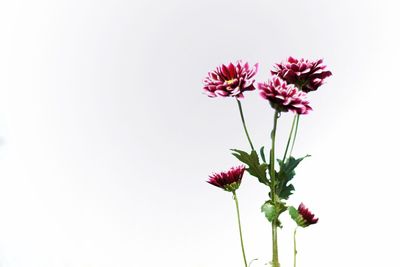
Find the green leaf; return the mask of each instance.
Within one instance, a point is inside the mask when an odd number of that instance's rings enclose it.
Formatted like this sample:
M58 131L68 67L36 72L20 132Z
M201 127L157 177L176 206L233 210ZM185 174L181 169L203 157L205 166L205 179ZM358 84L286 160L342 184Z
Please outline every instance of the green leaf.
M292 193L293 195L293 191L295 191L294 185L290 184L284 187L283 188L279 193L278 191L278 194L281 199L285 199L287 200Z
M251 175L257 177L259 181L260 182L264 184L269 185L269 182L266 175L266 170L268 169L268 165L265 163L261 163L260 165L259 158L257 152L253 150L249 155L247 152L236 149L230 149L233 151L232 155L234 155L238 160L242 162L248 166L246 169Z
M289 213L291 217L296 223L299 226L303 227L303 228L308 226L310 224L307 224L307 223L303 217L298 211L297 209L292 206L290 207L289 208Z
M299 217L299 213L298 213L297 209L292 206L291 205L288 209L290 215L293 220L297 223L298 217Z
M264 203L261 208L261 212L263 212L264 213L266 218L267 218L269 222L271 222L275 219L277 218L277 212L275 208L271 203L267 201L267 202Z
M260 152L261 157L264 163L266 163L266 160L264 152L264 147L265 146L261 147Z
M288 199L289 197L295 189L293 185L290 182L293 178L295 175L295 169L301 161L307 157L311 156L309 155L304 156L304 157L296 159L293 157L289 157L284 163L283 161L278 159L278 162L280 166L280 170L277 175L277 189L276 191L278 196L282 199Z
M277 224L277 226L282 228L282 225L279 219L278 219L280 215L281 214L288 209L287 208L283 202L279 202L274 205L270 199L263 204L261 208L261 212L263 212L268 221L272 223L275 219Z

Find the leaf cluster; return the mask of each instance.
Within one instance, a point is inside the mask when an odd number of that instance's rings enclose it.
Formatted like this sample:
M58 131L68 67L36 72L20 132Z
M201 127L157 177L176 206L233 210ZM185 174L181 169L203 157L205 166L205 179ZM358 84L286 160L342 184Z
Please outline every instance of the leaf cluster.
M274 190L278 200L272 203L271 191L269 195L271 199L267 201L262 205L261 210L270 222L276 221L280 227L281 225L278 219L281 213L287 210L288 208L283 200L287 200L293 193L295 189L291 182L296 173L295 170L296 168L302 160L310 156L311 155L306 155L306 156L299 158L290 157L284 161L279 159L277 159L279 167L279 171L275 170L275 175L276 181ZM253 149L250 153L237 149L230 149L234 152L232 153L238 160L247 165L246 169L250 175L258 178L259 182L270 187L272 186L271 182L267 175L267 174L271 175L270 165L266 163L264 151L264 146L260 150L260 156ZM262 162L260 162L260 158L261 157Z

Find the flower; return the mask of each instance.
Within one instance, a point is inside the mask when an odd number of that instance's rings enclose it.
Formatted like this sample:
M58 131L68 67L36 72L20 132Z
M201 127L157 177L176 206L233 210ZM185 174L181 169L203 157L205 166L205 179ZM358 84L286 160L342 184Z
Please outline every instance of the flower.
M279 111L288 112L286 111L290 110L298 114L306 114L312 109L309 105L309 103L306 99L306 93L299 91L293 84L288 84L276 75L274 75L271 80L267 82L258 84L258 89L259 87L261 97L268 100L273 108Z
M288 83L290 84L294 84L299 87L303 91L307 93L308 92L317 90L324 82L324 79L332 75L330 71L325 70L326 66L322 64L324 59L320 59L316 61L310 61L302 58L298 60L290 56L285 62L279 63L275 65L275 70L271 71L271 74L277 75Z
M245 170L245 166L236 166L238 167L233 167L229 170L225 172L215 173L213 175L209 176L209 180L207 182L213 185L221 188L225 190L226 191L232 192L236 191L239 187Z
M297 225L302 227L306 227L310 225L315 224L317 223L319 219L314 217L316 216L308 210L302 202L296 210L294 207L290 207L289 210L289 212L292 218L297 224Z
M237 61L237 64L229 63L229 65L222 65L218 67L214 70L208 73L208 76L204 80L204 89L206 94L210 97L215 97L219 96L226 97L233 96L231 97L243 98L243 91L250 91L255 89L254 85L255 79L252 79L258 71L258 63L251 68L247 62L243 64L242 61Z

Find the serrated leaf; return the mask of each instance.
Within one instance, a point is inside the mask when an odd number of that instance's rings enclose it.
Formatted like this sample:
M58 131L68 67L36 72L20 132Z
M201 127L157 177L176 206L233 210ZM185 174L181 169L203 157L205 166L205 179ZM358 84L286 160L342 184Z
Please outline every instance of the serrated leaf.
M278 162L280 166L280 170L277 175L277 189L276 191L278 196L282 199L288 199L295 189L293 185L289 183L293 178L295 175L295 169L301 161L307 157L311 156L310 155L306 155L306 156L296 159L293 157L289 157L284 163L283 161L278 159Z
M266 170L268 169L268 165L265 163L261 163L260 165L259 158L257 152L253 150L249 155L247 152L236 149L230 149L235 153L232 153L238 160L242 162L248 166L246 169L251 175L257 177L259 181L260 182L264 184L269 185L269 182L266 175Z
M279 194L278 194L281 199L286 199L286 201L289 197L295 190L294 186L291 184L289 184L280 191Z

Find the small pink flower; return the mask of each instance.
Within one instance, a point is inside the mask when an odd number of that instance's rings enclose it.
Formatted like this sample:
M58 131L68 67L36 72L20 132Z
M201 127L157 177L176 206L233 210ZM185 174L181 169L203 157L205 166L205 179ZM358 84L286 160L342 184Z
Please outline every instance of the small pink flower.
M222 65L218 67L214 70L208 73L208 76L204 80L204 86L203 88L209 97L215 97L219 96L226 97L233 96L231 97L243 98L243 91L250 91L255 89L253 84L255 81L254 77L258 70L258 63L251 68L247 62L243 64L242 61L237 61L237 64L230 63L226 66L227 65Z
M207 182L213 185L223 189L226 191L232 192L236 191L239 187L245 170L245 166L236 166L238 167L233 167L229 170L225 172L215 173L213 175L209 176L209 180Z
M292 218L298 225L302 227L306 227L310 225L315 224L317 223L319 219L315 217L315 215L309 211L309 209L305 207L306 206L302 203L301 203L298 208L297 211L294 207L290 207L289 210L289 212Z
M290 110L298 114L306 114L313 109L309 105L309 103L306 99L306 93L299 91L293 84L288 84L276 75L275 75L267 82L258 84L258 89L259 87L261 97L268 100L273 108L279 111L286 112Z
M317 223L319 219L315 217L315 215L309 211L309 209L305 207L306 206L302 203L301 203L298 208L298 211L299 213L303 218L306 224L311 225L311 224L315 224Z
M323 61L322 59L315 61L310 61L302 58L298 60L290 56L286 61L275 65L275 70L271 71L272 75L277 75L288 83L290 84L294 84L299 87L301 87L301 90L305 92L315 91L324 83L324 79L332 75L330 71L325 70L326 66L322 65Z

